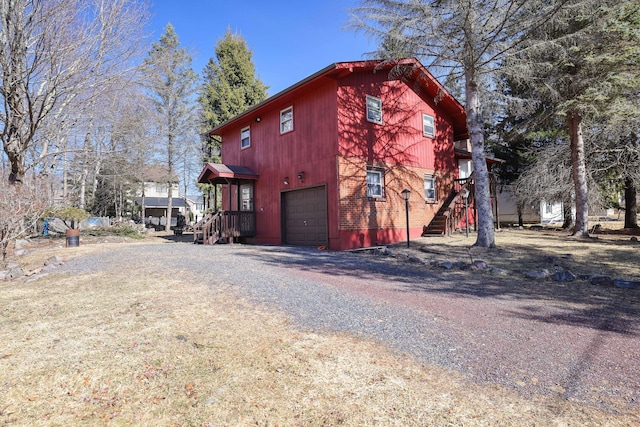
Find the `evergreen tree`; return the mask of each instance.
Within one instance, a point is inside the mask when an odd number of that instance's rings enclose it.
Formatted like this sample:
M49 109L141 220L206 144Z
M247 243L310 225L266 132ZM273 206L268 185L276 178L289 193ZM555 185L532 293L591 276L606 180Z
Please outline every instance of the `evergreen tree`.
M165 31L158 42L154 42L142 66L143 78L143 84L146 88L149 98L154 106L158 115L158 130L166 145L168 199L166 231L170 230L172 214L172 178L175 174L178 157L180 150L179 144L181 135L188 134L189 129L195 127L193 111L193 101L192 96L195 86L197 77L191 67L192 59L189 53L181 47L176 32L171 24L167 24Z
M232 118L266 99L268 89L256 75L255 67L252 61L252 53L247 46L246 41L239 34L235 34L228 30L222 39L218 41L215 47L216 59L211 58L203 71L204 81L201 88L199 99L202 109L201 123L203 132L207 132L216 126ZM212 138L207 138L204 153L205 161L219 161L219 140Z
M550 17L557 9L548 2L525 0L462 0L450 1L428 0L396 1L382 0L362 0L363 5L352 11L353 26L383 41L388 41L390 35L395 43L404 43L406 52L411 52L431 70L443 71L445 75L464 81L465 104L473 160L478 228L476 246L495 247L494 223L490 197L489 173L486 162L484 129L486 100L481 96L492 88L491 77L507 56L515 54L521 46L516 35L526 34Z
M510 59L508 70L514 80L530 91L535 102L550 105L554 114L564 119L570 143L571 160L576 210L575 236L588 236L588 209L589 193L588 176L584 133L592 134L595 129L585 129L585 123L602 128L606 123L605 114L615 108L619 114L638 115L636 97L640 90L640 0L631 0L623 2L616 0L569 0L564 2L560 12L522 40L526 48Z

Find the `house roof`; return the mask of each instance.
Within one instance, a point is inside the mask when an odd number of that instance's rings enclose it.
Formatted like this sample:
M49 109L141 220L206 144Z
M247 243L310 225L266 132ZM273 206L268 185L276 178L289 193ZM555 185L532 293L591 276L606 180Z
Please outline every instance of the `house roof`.
M228 180L254 180L258 179L259 175L248 168L243 166L228 165L222 164L207 163L197 180L198 183L208 183L212 182L214 183L218 180L224 183Z
M145 165L143 172L143 178L145 182L167 182L169 171L168 166L164 165ZM178 176L174 171L171 175L171 182L174 183L180 182Z
M392 62L376 60L349 62L340 62L332 64L250 108L241 114L214 128L207 134L212 135L220 135L238 123L253 120L269 109L272 104L286 97L294 96L323 79L338 79L355 72L375 72L397 70L401 67L403 72L397 75L414 90L431 98L450 116L453 122L454 140L460 140L469 138L466 121L466 113L464 108L424 66L416 58L408 58Z

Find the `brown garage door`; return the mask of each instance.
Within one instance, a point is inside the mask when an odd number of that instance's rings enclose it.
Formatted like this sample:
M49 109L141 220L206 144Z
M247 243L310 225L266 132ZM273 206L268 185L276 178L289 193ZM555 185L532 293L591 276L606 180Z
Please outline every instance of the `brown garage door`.
M287 244L307 246L313 246L326 245L327 241L327 210L326 187L323 186L287 192L283 193L284 223L284 239Z

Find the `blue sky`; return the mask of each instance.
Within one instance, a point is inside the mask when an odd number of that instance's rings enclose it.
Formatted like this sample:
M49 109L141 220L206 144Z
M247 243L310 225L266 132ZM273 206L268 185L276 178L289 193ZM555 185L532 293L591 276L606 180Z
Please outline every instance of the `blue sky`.
M199 75L209 59L214 56L214 47L217 41L224 36L227 28L242 35L252 52L257 74L268 87L270 96L333 63L364 59L366 53L376 50L376 43L368 39L364 34L345 29L349 18L348 8L358 6L358 0L324 0L320 1L288 0L275 1L229 0L150 0L152 16L151 27L151 41L158 41L168 21L173 25L183 46L193 51L193 68Z

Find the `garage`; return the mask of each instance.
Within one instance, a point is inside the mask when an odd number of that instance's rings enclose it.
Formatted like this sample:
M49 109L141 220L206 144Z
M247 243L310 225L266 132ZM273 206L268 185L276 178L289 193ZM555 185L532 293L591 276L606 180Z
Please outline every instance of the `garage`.
M284 233L283 240L286 244L305 246L318 246L327 244L327 204L326 187L322 186L292 191L282 193L283 201L283 229Z

